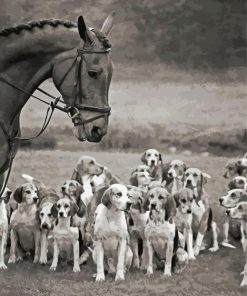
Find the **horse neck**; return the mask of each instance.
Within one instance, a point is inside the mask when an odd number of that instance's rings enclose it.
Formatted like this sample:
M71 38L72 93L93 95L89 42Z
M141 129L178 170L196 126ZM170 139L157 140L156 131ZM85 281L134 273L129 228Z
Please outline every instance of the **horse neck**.
M1 53L0 62L0 75L13 84L26 90L27 92L32 93L42 82L51 77L52 71L52 61L60 54L65 53L79 45L80 40L76 31L75 28L67 28L62 25L60 25L54 28L46 24L43 28L34 28L30 31L24 30L17 35L13 33L6 37L1 37L0 48ZM9 124L18 114L29 98L29 95L23 93L3 83L0 83L0 102L1 108L0 119Z

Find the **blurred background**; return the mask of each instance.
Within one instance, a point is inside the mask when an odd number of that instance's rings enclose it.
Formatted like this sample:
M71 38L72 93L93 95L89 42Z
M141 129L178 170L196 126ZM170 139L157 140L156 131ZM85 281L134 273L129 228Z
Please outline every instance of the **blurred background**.
M100 144L79 143L73 136L71 122L64 114L56 113L48 130L40 139L25 144L22 148L42 149L85 150L83 149L142 151L149 147L156 147L163 150L171 150L174 146L178 151L207 152L218 155L239 154L247 149L247 99L246 82L247 76L246 27L247 4L246 0L134 0L42 0L21 0L15 1L1 0L0 23L1 27L6 27L36 19L59 18L75 21L79 15L83 15L89 26L99 28L107 15L112 11L116 12L115 26L110 36L113 49L113 59L115 66L109 100L113 110L110 121L108 134ZM30 135L39 129L42 123L46 107L30 98L22 115L23 134ZM48 81L43 84L45 89L56 93L55 87Z

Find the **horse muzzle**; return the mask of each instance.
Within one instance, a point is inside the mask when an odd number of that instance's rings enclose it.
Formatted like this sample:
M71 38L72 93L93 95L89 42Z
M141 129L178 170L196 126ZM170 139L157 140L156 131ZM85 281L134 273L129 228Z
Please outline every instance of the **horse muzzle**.
M107 132L107 128L92 124L93 125L86 124L82 125L75 126L74 130L74 134L79 141L86 141L93 142L97 143L101 141L103 137Z

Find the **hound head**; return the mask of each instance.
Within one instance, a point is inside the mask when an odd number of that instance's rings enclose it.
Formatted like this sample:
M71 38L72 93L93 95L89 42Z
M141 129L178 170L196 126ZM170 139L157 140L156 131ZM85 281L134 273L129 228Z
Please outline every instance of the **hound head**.
M142 190L136 187L130 187L128 191L128 196L131 203L130 209L130 213L136 213L140 214L141 213L145 213L144 204L144 198L145 192Z
M169 178L177 178L175 177L182 179L187 168L185 163L181 160L174 160L170 163L168 172L167 174Z
M71 217L78 213L79 209L79 207L67 197L66 197L59 199L57 203L53 205L51 209L51 213L55 219L56 218L61 219Z
M146 165L140 165L131 173L130 184L137 187L143 185L147 185L152 179L150 175L150 171L148 166Z
M230 190L235 189L243 189L247 190L247 181L246 177L242 176L237 176L235 177L229 182L228 187Z
M141 158L141 160L143 163L151 168L153 167L157 167L160 163L161 161L162 163L162 158L161 154L158 150L154 149L147 149L144 153Z
M39 213L40 227L42 229L52 229L55 219L52 214L52 210L53 204L51 203L46 203L39 209Z
M148 192L147 195L145 203L145 208L146 210L150 210L150 218L167 220L174 217L176 213L176 206L175 202L173 198L168 192L167 190L161 187L155 187Z
M236 206L236 207L229 209L226 212L231 218L245 220L243 221L247 222L247 202L239 202Z
M184 187L189 188L193 190L193 189L201 187L205 184L208 182L206 181L212 177L206 173L203 172L197 168L190 168L185 171L185 176Z
M83 187L78 181L74 180L66 180L64 184L62 185L61 189L63 196L63 197L67 197L72 200L71 201L76 203L77 204L79 203L80 197L80 196L83 192Z
M113 184L105 191L101 200L104 205L109 209L114 208L112 209L121 210L127 210L130 208L131 204L131 202L129 198L128 197L128 191L127 187L121 184Z
M4 201L4 202L6 205L9 201L12 191L8 188L6 187L1 197L0 198L0 202Z
M225 169L225 174L224 172L223 177L227 179L231 179L238 174L238 161L230 161L226 164Z
M13 195L13 196L17 203L25 203L29 205L36 204L39 202L38 190L36 186L32 183L26 183L16 189Z
M237 203L243 201L247 201L247 194L245 190L241 189L233 189L228 192L226 196L223 196L219 198L220 205L225 206L223 207L231 208L235 207Z
M191 214L192 212L192 203L194 199L194 194L192 190L188 188L183 188L183 189L174 195L174 198L176 203L177 209L178 207L181 212L181 213L186 214Z

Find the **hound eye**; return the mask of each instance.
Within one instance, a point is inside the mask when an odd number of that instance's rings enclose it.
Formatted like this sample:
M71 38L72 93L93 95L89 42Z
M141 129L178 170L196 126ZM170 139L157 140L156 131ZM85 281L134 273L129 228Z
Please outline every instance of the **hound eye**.
M121 197L122 196L122 192L118 192L117 195L117 196Z
M190 176L189 175L189 173L186 173L186 177Z
M88 75L93 79L97 79L98 77L98 72L94 70L90 70L89 72L88 70Z
M150 198L154 198L154 195L152 194L151 193Z
M157 198L160 200L164 199L165 198L161 195Z
M150 155L152 154L147 154L148 157L152 156Z
M26 190L27 195L28 194L31 194L31 191L30 190Z
M140 172L144 172L144 169L141 169Z
M192 175L195 177L199 176L195 173Z
M158 157L158 154L155 154L155 157Z
M68 208L70 206L66 204L65 203L64 208Z
M49 218L52 216L50 212L48 215Z
M236 196L235 192L234 194L233 192L231 195L232 198L235 198Z
M239 210L243 210L243 206L241 205L239 205L238 208Z
M182 199L181 201L182 203L186 203L186 199Z
M94 165L94 161L90 161L89 164L90 165Z
M178 165L174 165L174 169L177 169L178 167Z
M58 203L57 208L60 209L61 207L60 203L59 205Z
M44 215L44 213L40 213L40 216L43 217Z

